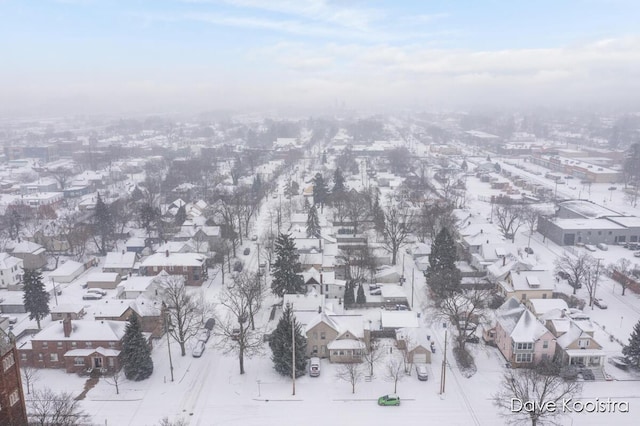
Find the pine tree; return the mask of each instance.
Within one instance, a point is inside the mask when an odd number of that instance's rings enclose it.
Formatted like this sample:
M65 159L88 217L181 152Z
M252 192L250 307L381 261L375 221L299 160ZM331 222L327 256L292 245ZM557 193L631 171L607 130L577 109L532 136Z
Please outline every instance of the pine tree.
M306 371L306 349L307 341L303 334L301 324L296 319L290 304L287 304L280 319L276 328L271 335L269 343L272 353L272 360L276 371L281 375L291 377L292 375L292 366L293 362L292 357L293 352L292 349L293 340L295 339L295 362L296 378L304 375ZM292 325L295 337L292 340Z
M364 290L362 283L358 286L357 294L356 303L360 305L365 304L366 302L366 298Z
M321 173L317 173L313 180L313 192L314 204L324 205L329 194L328 188L326 183Z
M48 305L50 297L49 293L45 290L42 275L40 271L36 269L24 269L23 279L24 289L24 293L23 297L25 309L29 313L29 317L31 320L35 319L39 330L41 328L40 321L49 314L50 310Z
M153 372L153 361L151 357L151 351L143 334L141 326L137 315L134 313L129 318L127 323L123 340L121 359L125 375L127 379L135 381L140 381L149 377Z
M174 220L175 225L180 226L186 221L186 209L185 204L181 205L176 213Z
M622 350L623 354L629 362L638 368L640 368L640 320L634 327L634 329L629 339L629 343Z
M299 257L293 238L288 234L280 234L275 241L275 249L276 259L272 267L272 282L271 287L274 294L281 297L285 294L289 294L304 293L304 281L301 275L298 275L301 268Z
M466 161L467 160L463 160L462 164L461 165L461 169L466 172L468 169L468 165Z
M341 194L345 192L344 178L342 172L340 168L336 168L333 179L334 181L334 185L332 190L332 194L336 195L337 194Z
M320 238L321 234L321 228L319 222L317 210L314 204L309 210L307 219L306 230L307 237L312 238Z
M379 199L378 195L376 195L372 210L373 210L373 216L374 228L377 232L382 233L385 227L385 221L384 212L381 207L379 203Z
M112 239L114 230L114 223L112 215L109 208L102 199L100 193L98 193L93 219L94 227L94 240L101 254L106 255L108 248L108 242Z
M344 304L346 306L352 305L355 303L354 290L354 283L352 280L348 280L345 287Z
M429 262L430 266L426 274L427 282L435 298L439 301L455 293L460 291L461 274L455 264L457 257L455 244L447 228L443 228L438 234L432 244L431 252L429 256Z
M310 209L311 206L310 205L309 200L306 196L304 199L304 211L308 213Z

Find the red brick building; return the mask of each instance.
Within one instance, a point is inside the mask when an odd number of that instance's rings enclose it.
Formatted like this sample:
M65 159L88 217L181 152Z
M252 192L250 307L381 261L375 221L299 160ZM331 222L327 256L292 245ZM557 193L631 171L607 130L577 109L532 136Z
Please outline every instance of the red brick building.
M18 353L12 340L0 329L0 425L7 426L21 426L27 424L27 419L24 395L23 393L20 370L18 362Z
M163 270L170 275L179 275L185 277L185 285L196 286L201 286L207 277L206 257L202 254L192 253L172 253L168 251L164 253L156 253L143 260L140 266L140 274L146 276L154 276Z
M110 372L117 371L121 368L120 355L126 325L126 321L90 320L77 320L73 321L68 317L64 320L52 323L19 348L20 360L21 364L28 365L38 368L63 368L69 373L89 373L96 369L101 372Z

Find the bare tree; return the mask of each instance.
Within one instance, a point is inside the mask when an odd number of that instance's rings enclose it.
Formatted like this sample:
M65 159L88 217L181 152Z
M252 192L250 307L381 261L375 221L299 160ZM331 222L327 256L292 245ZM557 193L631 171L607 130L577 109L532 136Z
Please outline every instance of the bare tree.
M396 357L392 357L387 361L386 368L386 379L394 384L394 393L397 393L397 385L400 380L402 380L405 374L404 369L404 364L403 360Z
M34 390L33 387L35 383L39 380L39 369L28 365L24 365L20 367L26 388L27 388L27 394Z
M523 220L527 226L529 233L528 243L528 247L530 247L531 238L536 229L538 222L539 214L540 214L538 210L529 206L522 208L522 212Z
M182 357L186 355L186 342L192 337L196 335L202 323L202 318L206 316L205 311L207 307L203 305L202 299L194 296L188 292L182 276L172 275L167 275L162 280L160 286L160 295L161 299L166 305L168 309L170 325L169 330L170 335L179 343Z
M374 368L377 363L382 359L385 354L381 349L378 342L374 341L375 342L371 342L370 347L363 352L363 358L364 362L369 369L369 376L374 376Z
M385 218L385 222L383 230L384 241L383 244L384 248L391 253L392 257L391 265L396 265L397 255L399 250L406 242L411 230L411 225L413 221L412 215L405 210L401 210L392 205L393 206L388 207L384 214Z
M244 363L245 357L250 357L262 353L263 347L262 334L258 331L250 328L247 324L250 314L250 302L245 291L242 291L236 286L224 288L220 297L220 304L227 309L227 314L224 320L218 320L216 324L215 334L220 338L224 353L236 353L238 357L240 374L245 374Z
M49 388L45 388L34 392L31 399L27 400L27 411L30 424L45 426L53 425L60 426L71 426L83 424L88 420L89 416L80 409L79 402L73 398L72 394L66 392L56 393Z
M114 386L116 390L116 394L119 394L119 385L121 382L123 378L122 370L117 370L119 371L115 371L109 375L104 377L105 382L110 385Z
M576 381L566 381L559 376L535 369L510 369L503 376L500 389L493 397L494 404L504 410L500 414L507 424L520 424L530 421L532 426L536 426L542 422L556 424L555 419L566 412L561 408L565 401L570 401L581 393L582 387L581 383Z
M523 225L523 212L520 207L512 204L496 204L494 208L494 215L496 219L498 227L504 237L513 241L515 241L515 236L518 230Z
M261 308L267 293L261 282L260 277L257 273L249 274L245 272L239 274L235 279L235 290L242 293L247 302L249 320L252 330L255 330L254 316Z
M190 423L189 422L183 418L178 418L172 421L167 417L165 417L160 421L159 426L186 426Z
M601 274L600 263L600 259L595 259L592 257L590 257L590 261L587 266L588 267L586 280L584 281L588 292L589 298L589 306L592 307L594 302L598 283Z
M443 299L435 316L448 321L455 327L457 334L457 346L464 352L467 339L474 334L478 327L479 323L486 320L487 310L486 301L490 299L491 293L485 290L471 290L461 293L455 293Z
M355 392L356 384L361 381L364 375L361 363L355 362L350 362L348 363L344 363L339 366L336 371L336 378L350 383L352 388L352 394L356 393Z
M616 271L624 276L622 279L615 281L619 282L622 287L622 295L624 296L627 287L629 283L628 277L631 271L631 261L625 258L621 258L614 264L610 265L609 269L610 268L612 272Z
M576 294L577 288L581 287L583 283L586 283L593 261L593 257L586 253L582 253L576 256L575 257L565 252L561 257L556 260L555 265L555 269L556 273L563 273L568 276L567 281L573 288L573 294Z
M73 171L71 169L64 167L57 167L49 172L51 176L55 179L59 186L60 190L64 190L66 187L69 180L73 175Z

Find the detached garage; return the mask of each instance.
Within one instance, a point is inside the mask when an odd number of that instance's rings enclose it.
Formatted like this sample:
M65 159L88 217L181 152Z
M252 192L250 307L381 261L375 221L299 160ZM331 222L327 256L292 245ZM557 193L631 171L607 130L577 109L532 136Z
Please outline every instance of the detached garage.
M68 260L60 266L55 270L49 273L48 277L59 283L69 283L73 281L85 271L85 266L81 263L70 260Z
M87 279L87 288L114 289L115 289L120 282L120 277L119 273L115 272L97 272L89 275Z

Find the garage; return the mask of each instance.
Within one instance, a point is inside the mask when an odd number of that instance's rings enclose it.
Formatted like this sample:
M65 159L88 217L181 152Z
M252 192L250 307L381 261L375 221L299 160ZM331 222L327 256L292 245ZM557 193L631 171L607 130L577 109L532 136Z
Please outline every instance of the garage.
M429 362L430 360L427 359L427 353L414 353L413 356L413 363L416 364L424 364Z

